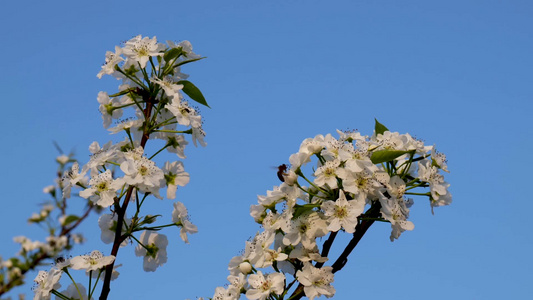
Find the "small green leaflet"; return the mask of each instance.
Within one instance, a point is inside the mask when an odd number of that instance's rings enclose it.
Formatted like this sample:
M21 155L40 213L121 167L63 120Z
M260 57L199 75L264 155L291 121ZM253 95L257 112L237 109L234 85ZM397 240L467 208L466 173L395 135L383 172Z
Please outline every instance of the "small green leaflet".
M111 97L116 97L127 94L131 92L133 92L137 89L135 88L130 88L126 89L117 93L110 95L108 96Z
M79 218L79 217L75 215L70 215L68 216L67 216L62 225L65 226L66 226L80 219Z
M186 94L193 100L197 102L210 108L201 92L195 85L190 82L186 80L182 80L177 82L177 84L181 84L184 86L183 87L182 91Z
M414 154L414 150L405 151L399 150L380 150L373 152L371 158L372 163L377 164L385 162L392 161L397 158L405 154L410 153Z
M375 131L376 135L378 134L382 134L387 131L389 131L389 129L384 125L378 122L376 118L375 121Z
M312 210L313 208L321 206L318 204L305 204L303 205L295 205L294 209L293 218L296 218L305 213Z
M166 62L168 62L175 58L179 56L183 53L181 48L173 48L165 52L163 57Z
M187 60L182 61L178 63L173 66L174 68L186 64L197 61L201 60L207 57L202 57L200 58L199 58Z

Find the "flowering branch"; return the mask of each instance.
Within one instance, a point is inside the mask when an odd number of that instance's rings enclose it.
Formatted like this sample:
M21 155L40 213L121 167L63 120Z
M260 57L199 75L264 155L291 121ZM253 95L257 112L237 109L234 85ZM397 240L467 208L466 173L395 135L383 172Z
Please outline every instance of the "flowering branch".
M283 299L288 295L290 300L299 299L305 296L311 299L321 296L331 297L335 294L334 275L345 266L351 253L371 226L377 221L390 222L392 230L389 240L394 241L405 231L414 229L414 224L409 221L409 208L414 202L404 195L414 195L428 196L431 208L451 204L451 195L448 191L449 184L445 182L439 170L447 171L445 155L436 152L434 147L428 146L408 135L390 131L376 120L375 132L371 137L363 136L357 132L339 132L340 138L318 135L303 141L298 152L290 156L290 170L284 165L279 167L278 176L283 183L263 196L258 196L258 204L251 207L251 216L264 228L246 246L243 254L232 259L229 265L229 286L216 288L213 299L238 299L242 293L249 299ZM340 255L330 266L324 266L329 259L330 250L340 230L353 236ZM316 167L311 168L313 178L305 175L313 158L317 160ZM428 192L421 193L405 192L409 190L430 188ZM320 251L318 239L329 234ZM308 183L308 187L300 185L299 178ZM263 274L265 268L271 268L273 273Z
M136 242L135 255L144 257L143 267L145 271L154 271L167 261L166 248L168 241L165 235L155 232L174 225L180 228L180 237L188 244L187 234L197 233L197 228L188 219L187 208L180 202L175 202L171 225L144 226L153 223L162 215L141 215L141 208L149 195L162 200L160 190L166 187L166 198L175 199L177 186L185 186L189 181L189 174L185 172L182 161L167 162L161 169L152 159L165 149L183 159L186 142L183 134L190 134L194 145L205 146L202 119L197 108L190 105L183 94L203 105L208 106L202 94L180 70L180 65L202 59L193 52L190 43L185 41L178 44L168 41L166 45L158 42L155 38L137 36L126 42L123 47L115 47L115 52L106 52L106 62L97 76L110 75L123 80L119 91L110 97L105 91L97 94L104 125L112 134L125 132L127 139L115 144L110 142L102 146L94 141L89 148L92 154L90 161L80 169L76 163L64 178L63 198L69 198L71 188L80 188L79 196L88 200L90 207L86 214L75 221L74 228L87 216L93 206L101 208L112 207L113 214L104 214L100 216L98 224L102 230L102 242L112 244L110 256L105 256L98 250L92 251L90 255L83 255L70 258L61 258L49 272L41 271L36 279L35 299L48 299L51 293L64 300L85 294L85 287L70 277L69 269L85 270L89 276L88 297L92 297L101 275L103 284L99 299L107 299L111 290L110 282L118 276L115 263L120 247L126 246L128 240ZM149 139L160 139L165 141L164 147L147 158L145 147ZM64 272L71 278L72 284L66 291L59 292L59 279ZM132 116L121 120L116 126L109 128L113 119L121 119L126 107L134 110ZM136 201L134 216L128 218L128 206L131 201ZM96 282L92 282L93 271L98 271ZM186 130L177 130L178 125L186 127ZM142 230L139 239L134 235ZM63 230L68 232L71 228Z
M33 270L44 262L54 257L65 250L72 249L73 245L82 242L83 238L81 234L70 234L76 229L80 223L84 221L93 210L94 206L88 203L84 211L80 217L75 214L71 214L67 209L67 198L59 197L58 191L62 191L66 182L62 178L68 174L65 170L71 164L77 164L76 160L72 158L72 154L68 155L61 154L55 161L59 164L58 175L58 179L55 186L53 185L46 187L43 191L52 197L51 201L44 205L40 213L35 213L27 220L31 223L40 225L46 223L49 235L45 243L37 241L32 241L25 237L20 236L13 239L22 245L17 258L16 256L3 261L0 258L0 297L15 287L24 284L24 281L26 273ZM52 212L57 209L59 211L57 215ZM60 152L62 153L61 149L57 147ZM59 219L59 223L54 222Z

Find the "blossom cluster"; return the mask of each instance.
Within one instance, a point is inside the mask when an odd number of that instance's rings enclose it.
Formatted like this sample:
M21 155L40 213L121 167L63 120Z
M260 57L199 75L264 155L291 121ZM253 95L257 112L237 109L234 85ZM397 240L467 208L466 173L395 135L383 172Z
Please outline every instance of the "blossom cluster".
M107 52L105 62L97 76L110 75L122 81L117 93L110 95L106 92L100 92L97 97L104 127L112 134L125 133L125 139L115 142L111 141L102 145L95 141L88 147L91 154L89 161L84 165L73 162L70 169L63 174L61 184L63 201L76 194L87 200L88 206L111 211L101 215L98 221L102 242L114 245L110 256L105 259L97 249L88 256L75 257L62 264L62 268L54 268L46 273L40 273L37 278L36 299L48 299L51 293L58 293L56 286L62 272L68 272L68 268L99 272L98 277L104 281L102 291L105 299L109 290L109 281L113 275L101 275L112 270L119 247L135 243L135 254L144 258L143 270L154 271L167 261L166 247L168 243L167 236L158 232L163 228L173 226L180 228L180 237L188 244L188 234L197 233L197 227L189 221L187 209L182 202L175 202L170 224L154 225L162 215L142 215L141 208L149 202L150 197L175 199L178 186L185 186L189 181L189 175L185 170L182 160L185 159L186 135L191 135L193 144L206 146L199 109L191 104L186 97L203 105L208 106L202 94L194 84L187 80L188 76L181 72L181 66L203 58L192 51L189 41L160 43L154 38L143 37L139 35L124 43L122 47L116 46L114 52ZM153 159L165 149L181 161L167 161L160 165ZM149 140L159 140L163 146L152 151L154 145L146 146ZM80 218L72 215L70 222ZM40 219L42 213L31 218ZM95 291L90 285L89 290Z
M93 250L90 254L77 256L70 258L59 257L52 268L48 271L40 271L34 280L35 284L33 288L35 295L34 299L50 299L50 294L54 294L61 299L92 299L92 293L87 294L87 289L80 282L73 282L66 290L59 292L61 285L59 281L64 272L70 276L69 269L76 270L82 270L86 271L87 275L92 276L94 271L97 278L101 277L105 267L116 260L114 256L104 256L99 250ZM114 269L112 279L114 279L119 275ZM88 291L94 291L90 285Z
M83 235L79 233L72 233L77 226L93 208L88 206L79 216L72 214L72 208L67 205L66 199L62 199L61 193L62 187L61 174L76 160L70 155L62 154L55 159L58 165L58 176L54 185L50 185L44 188L42 192L50 198L43 203L39 212L33 213L27 221L31 224L36 224L46 232L47 236L42 240L33 240L24 236L17 236L13 238L14 243L20 244L20 250L12 257L4 259L0 258L0 296L17 286L24 284L25 274L33 269L37 266L45 261L55 257L66 250L72 249L74 245L82 243L84 239Z
M414 229L414 225L408 218L413 199L407 197L411 195L428 196L431 208L451 204L451 196L447 183L440 171L447 171L445 155L435 151L435 146L428 146L407 134L389 131L385 126L376 121L376 129L372 136L364 136L357 132L338 132L340 138L335 138L331 134L314 136L303 141L298 152L289 156L290 168L280 166L282 184L258 197L258 205L251 205L251 216L264 228L252 240L247 242L243 254L232 259L229 265L229 285L217 288L213 299L239 299L241 293L249 299L283 298L297 282L299 287L293 290L293 296L302 291L310 300L322 295L329 297L334 295L334 273L344 266L347 257L341 257L330 266L323 266L329 260L328 253L337 233L343 231L360 239L365 229L375 221L388 222L391 226L390 241L398 239L403 231ZM330 234L320 252L318 239ZM413 189L430 189L424 193L414 192ZM315 167L307 165L316 159ZM271 269L269 274L260 269ZM308 170L312 176L304 175Z

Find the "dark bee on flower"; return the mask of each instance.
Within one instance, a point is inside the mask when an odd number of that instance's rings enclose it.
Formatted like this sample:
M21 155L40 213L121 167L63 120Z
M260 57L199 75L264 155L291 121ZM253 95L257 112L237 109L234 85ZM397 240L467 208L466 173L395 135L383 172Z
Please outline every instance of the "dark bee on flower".
M283 164L277 167L278 171L277 172L277 176L280 180L280 181L284 182L285 181L283 176L288 174L284 172L288 171L287 170L288 166L285 164Z

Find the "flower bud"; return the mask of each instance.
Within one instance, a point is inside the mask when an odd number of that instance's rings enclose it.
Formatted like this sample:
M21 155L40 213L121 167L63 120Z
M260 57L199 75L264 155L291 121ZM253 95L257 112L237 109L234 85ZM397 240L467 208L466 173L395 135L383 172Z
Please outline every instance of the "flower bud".
M239 269L243 274L247 274L251 273L252 269L252 267L250 263L248 262L243 262L239 264Z
M65 215L63 215L58 218L59 223L63 226L65 225L65 220L66 222L67 216Z
M283 175L284 181L284 182L290 186L294 185L297 181L298 177L296 173L292 170Z

